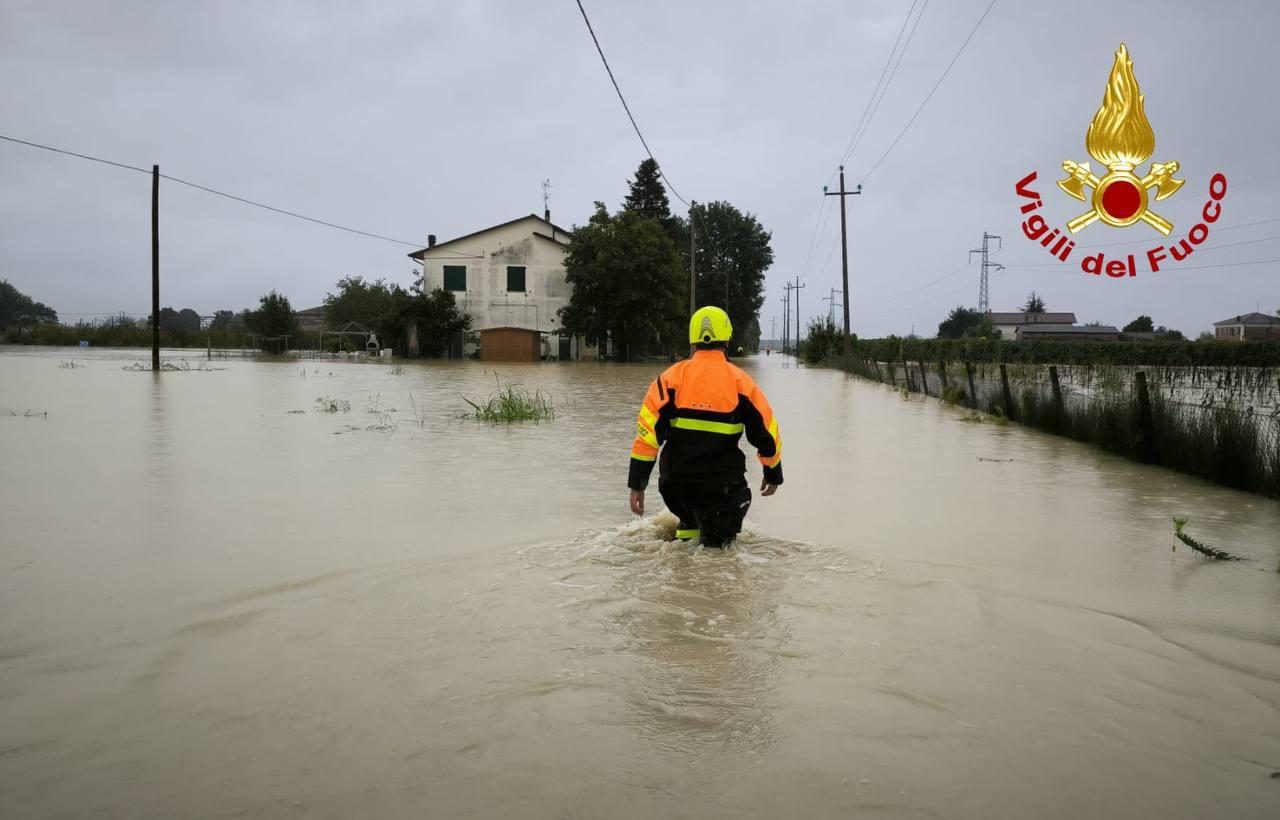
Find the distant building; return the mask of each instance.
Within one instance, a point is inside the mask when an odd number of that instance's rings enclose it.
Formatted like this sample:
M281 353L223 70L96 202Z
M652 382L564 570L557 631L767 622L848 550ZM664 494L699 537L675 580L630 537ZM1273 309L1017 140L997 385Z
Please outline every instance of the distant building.
M1265 314L1257 312L1253 312L1214 322L1214 334L1216 340L1240 341L1274 339L1280 339L1280 317Z
M1119 341L1122 335L1120 330L1113 326L1086 326L1031 324L1020 326L1016 329L1015 336L1016 340L1023 340L1050 339Z
M517 339L521 359L527 344L516 330L533 331L537 338L532 360L596 358L596 348L581 338L559 334L558 310L568 305L572 289L567 280L563 261L573 234L549 221L549 213L542 217L532 214L437 244L433 235L428 238L428 246L408 255L422 264L425 291L442 288L453 293L461 310L472 318L472 332L463 346L468 356L487 343L500 343L504 348ZM485 334L501 329L505 332Z
M319 306L296 312L295 315L300 333L314 333L322 331L325 327L325 310L323 306Z
M993 326L1000 332L1002 338L1009 339L1015 339L1018 328L1031 325L1042 326L1054 326L1058 327L1075 325L1076 315L1068 312L1042 313L1014 312L991 312L990 315Z

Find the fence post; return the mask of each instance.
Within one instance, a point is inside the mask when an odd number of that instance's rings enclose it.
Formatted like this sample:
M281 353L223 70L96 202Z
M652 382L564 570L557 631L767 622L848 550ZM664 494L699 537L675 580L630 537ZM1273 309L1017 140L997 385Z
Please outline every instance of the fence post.
M927 373L923 360L919 360L918 365L920 372L922 383L921 388L924 395L928 396Z
M976 392L974 382L974 370L973 365L969 362L964 363L967 376L969 390L970 406L976 410L978 406Z
M886 362L886 369L887 369L890 381L892 387L897 388L896 379L896 369L891 359Z
M1008 380L1006 364L1000 363L999 368L1000 372L1003 402L1006 418L1012 421L1014 417L1013 401Z
M909 364L904 355L902 359L902 363L904 368L904 381L909 391L912 391L912 379Z
M940 375L941 385L943 392L949 387L946 371L946 360L939 358L938 369Z
M1137 423L1139 435L1138 448L1139 458L1144 461L1155 461L1153 421L1147 382L1145 371L1137 371L1135 375L1135 383L1137 398Z
M883 379L878 366L878 362L874 359L871 360L875 373L877 382L882 383Z
M1059 378L1056 365L1050 365L1049 369L1054 409L1054 424L1055 432L1061 432L1062 421L1064 417L1064 408Z

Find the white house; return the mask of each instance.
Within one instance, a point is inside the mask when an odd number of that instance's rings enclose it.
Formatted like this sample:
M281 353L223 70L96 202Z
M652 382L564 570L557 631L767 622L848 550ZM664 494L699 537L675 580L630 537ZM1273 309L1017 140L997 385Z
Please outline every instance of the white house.
M532 214L437 244L433 235L428 238L428 246L408 255L422 264L426 291L439 287L453 293L461 309L472 317L472 335L467 338L463 352L470 356L483 341L485 331L516 328L537 333L543 359L575 359L596 357L596 349L583 344L583 339L560 335L557 311L568 304L572 290L565 277L564 258L573 235L550 221L548 212L544 218Z

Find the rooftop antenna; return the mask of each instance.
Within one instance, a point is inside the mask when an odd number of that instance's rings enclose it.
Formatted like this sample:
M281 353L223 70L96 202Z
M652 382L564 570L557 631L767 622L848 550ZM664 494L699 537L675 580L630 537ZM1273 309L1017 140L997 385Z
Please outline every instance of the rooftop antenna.
M543 194L544 204L544 219L548 222L550 222L549 200L550 196L549 191L553 186L549 178L542 181L541 185Z

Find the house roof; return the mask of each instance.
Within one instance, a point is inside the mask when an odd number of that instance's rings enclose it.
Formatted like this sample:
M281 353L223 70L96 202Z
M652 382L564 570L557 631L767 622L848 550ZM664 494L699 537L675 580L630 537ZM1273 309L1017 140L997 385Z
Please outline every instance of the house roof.
M1252 312L1213 323L1215 327L1221 326L1242 325L1259 326L1280 325L1280 317L1272 316L1258 312Z
M318 306L298 311L297 310L296 315L301 316L314 316L324 318L325 310L324 306Z
M1076 315L1070 312L1042 313L1012 312L991 312L990 316L993 324L1002 325L1016 324L1020 325L1039 324L1071 325L1076 322Z
M572 238L572 233L535 214L528 214L509 221L442 242L428 248L424 248L408 254L411 258L422 260L427 252L438 250L452 244L478 236L488 232L511 226L525 220L533 219L544 225L550 226L553 230L553 236L556 232ZM543 238L551 239L543 234Z
M1026 335L1049 334L1074 334L1078 335L1097 334L1120 334L1120 330L1113 326L1082 326L1048 325L1026 325L1018 327L1017 332Z

